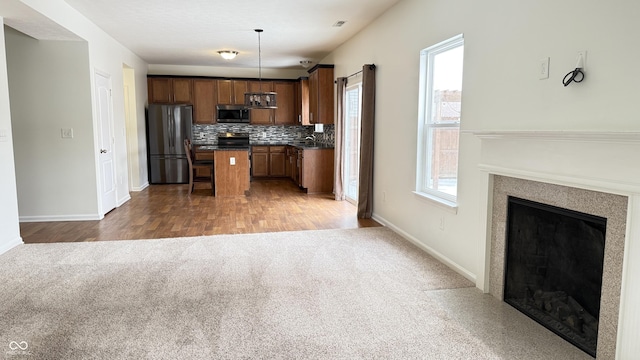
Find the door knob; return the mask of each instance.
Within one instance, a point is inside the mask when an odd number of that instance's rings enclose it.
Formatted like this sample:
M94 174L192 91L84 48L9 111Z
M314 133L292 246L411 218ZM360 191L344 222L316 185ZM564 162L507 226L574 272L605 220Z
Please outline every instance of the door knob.
M106 149L102 149L101 148L100 153L107 153L107 150Z

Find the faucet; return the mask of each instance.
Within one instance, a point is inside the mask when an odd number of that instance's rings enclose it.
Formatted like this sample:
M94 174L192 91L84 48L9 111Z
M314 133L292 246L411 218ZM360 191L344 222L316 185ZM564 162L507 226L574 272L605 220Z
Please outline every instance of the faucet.
M308 136L304 139L307 140L313 140L311 141L316 142L316 139L315 134L310 135L312 136Z

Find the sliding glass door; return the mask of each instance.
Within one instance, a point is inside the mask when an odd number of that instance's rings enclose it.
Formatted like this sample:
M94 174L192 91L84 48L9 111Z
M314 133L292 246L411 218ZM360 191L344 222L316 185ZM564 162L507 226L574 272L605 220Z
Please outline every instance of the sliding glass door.
M345 126L344 177L343 182L345 189L345 194L346 200L357 204L358 193L359 173L360 143L361 109L361 82L360 82L347 87L345 95L345 117L344 122Z

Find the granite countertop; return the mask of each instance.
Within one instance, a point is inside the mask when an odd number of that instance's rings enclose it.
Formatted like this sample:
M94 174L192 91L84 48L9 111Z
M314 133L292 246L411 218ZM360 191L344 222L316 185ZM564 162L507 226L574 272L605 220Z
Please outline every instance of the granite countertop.
M251 146L292 146L303 149L333 149L335 146L332 144L327 144L315 142L304 141L282 142L266 142L255 141L251 142Z
M198 145L194 145L195 147L195 151L202 151L200 152L209 151L213 151L217 150L224 151L248 151L250 150L250 146L246 146L224 147L220 147L217 145L205 144L202 144Z
M313 142L300 141L286 142L270 142L252 141L249 147L220 147L216 144L194 144L195 150L198 151L204 151L225 150L229 151L234 150L250 150L250 146L293 146L302 149L312 150L315 149L333 149L335 145Z

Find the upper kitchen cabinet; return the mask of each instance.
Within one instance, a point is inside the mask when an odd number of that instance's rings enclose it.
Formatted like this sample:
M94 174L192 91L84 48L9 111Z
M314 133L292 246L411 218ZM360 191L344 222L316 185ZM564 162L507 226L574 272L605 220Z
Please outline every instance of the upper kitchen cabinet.
M248 80L217 80L217 96L218 104L227 105L231 104L234 105L240 105L244 104L244 95L248 89Z
M155 103L172 104L191 104L193 100L193 96L192 79L160 77L150 77L148 80L148 102L151 104Z
M297 124L302 125L311 125L309 121L309 81L308 77L301 77L294 85L294 108L296 120Z
M276 81L274 84L274 90L277 95L277 107L274 111L274 123L277 125L295 125L297 122L297 114L295 110L295 83L293 82Z
M193 85L194 99L193 103L194 107L194 123L201 124L213 124L216 120L216 111L217 99L216 88L217 90L216 80L210 79L193 79Z
M262 125L296 125L295 100L295 83L290 81L249 81L249 92L275 92L277 99L277 109L251 109L251 124Z
M273 109L251 109L251 124L260 125L270 125L274 123L275 114ZM249 81L248 86L249 92L273 92L273 81ZM280 100L278 97L278 101Z
M334 124L334 107L334 65L324 65L318 64L309 70L309 124Z
M244 103L244 94L249 91L248 90L248 81L246 80L233 80L232 83L233 83L233 87L234 97L232 104L239 105L243 105Z

